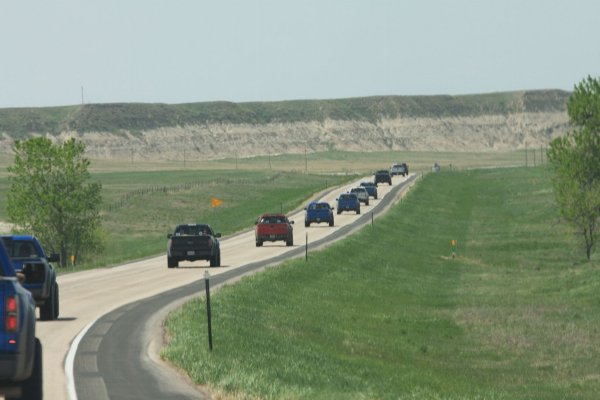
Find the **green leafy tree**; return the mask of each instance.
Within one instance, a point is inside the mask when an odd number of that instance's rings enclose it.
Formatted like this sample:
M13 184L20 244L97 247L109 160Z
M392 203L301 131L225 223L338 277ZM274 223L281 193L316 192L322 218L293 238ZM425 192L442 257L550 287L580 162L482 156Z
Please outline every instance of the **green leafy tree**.
M553 183L555 196L560 208L562 217L575 229L582 238L585 245L587 260L591 258L600 229L600 80L589 77L575 87L574 91L569 99L567 107L570 123L575 128L564 136L552 141L548 152L548 158L554 168L554 174Z
M40 136L23 141L16 141L13 148L15 154L14 163L8 167L10 188L7 197L7 212L9 221L16 225L16 231L30 233L37 236L51 252L58 252L61 256L61 266L66 266L70 255L74 255L77 261L83 255L102 251L101 219L99 208L101 201L101 185L97 183L85 183L90 177L88 170L90 161L83 157L85 145L72 138L61 145L55 145L48 139Z

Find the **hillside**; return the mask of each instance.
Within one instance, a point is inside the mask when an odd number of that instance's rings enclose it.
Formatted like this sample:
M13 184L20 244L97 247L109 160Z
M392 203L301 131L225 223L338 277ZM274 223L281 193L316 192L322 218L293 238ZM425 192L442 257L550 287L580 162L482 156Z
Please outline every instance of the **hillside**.
M167 105L130 103L116 104L90 104L60 107L0 109L0 152L9 152L13 141L37 135L44 135L59 141L73 136L87 143L88 156L96 158L128 158L133 156L150 159L178 159L185 150L188 158L208 159L225 157L321 151L334 149L371 151L388 150L453 150L462 151L509 150L546 144L553 138L564 133L568 126L566 103L570 93L557 90L545 90L457 96L382 96L329 100L306 100L242 103L216 102Z

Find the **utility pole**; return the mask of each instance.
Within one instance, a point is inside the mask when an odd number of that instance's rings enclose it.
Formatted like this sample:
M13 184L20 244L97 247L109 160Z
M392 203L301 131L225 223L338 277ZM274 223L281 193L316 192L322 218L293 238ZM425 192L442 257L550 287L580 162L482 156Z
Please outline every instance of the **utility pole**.
M307 147L305 143L304 156L305 154L305 174L307 174Z

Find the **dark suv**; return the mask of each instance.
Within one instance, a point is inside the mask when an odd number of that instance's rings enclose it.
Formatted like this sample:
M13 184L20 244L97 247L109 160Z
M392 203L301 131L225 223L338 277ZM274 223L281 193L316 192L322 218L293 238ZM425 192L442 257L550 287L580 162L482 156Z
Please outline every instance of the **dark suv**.
M375 173L375 176L374 181L376 186L379 183L387 183L392 186L392 178L390 174L389 170L380 170Z

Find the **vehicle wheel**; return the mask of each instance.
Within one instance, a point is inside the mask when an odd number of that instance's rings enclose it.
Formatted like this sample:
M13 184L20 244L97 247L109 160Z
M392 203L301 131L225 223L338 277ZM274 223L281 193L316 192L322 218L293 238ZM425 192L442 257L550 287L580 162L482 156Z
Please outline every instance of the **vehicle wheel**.
M168 257L168 268L173 268L178 266L178 262L174 259L172 257Z
M367 200L365 204L367 207L369 205L369 201Z
M305 222L305 227L309 227L310 225L310 223L306 221Z
M357 208L356 213L356 214L360 214L361 213L360 208L361 207Z
M263 243L262 241L258 241L257 239L256 243L256 247L260 247L264 244Z
M35 349L33 369L30 377L23 382L21 386L22 392L20 399L25 400L41 400L43 397L43 380L42 357L42 347L39 339L35 337Z
M45 300L44 304L40 306L40 320L45 321L52 320L55 313L55 304L54 285L52 291L49 297Z
M338 209L337 214L340 215L341 213L340 209L339 211Z
M59 287L57 283L55 283L54 287L54 305L55 303L54 309L54 313L53 318L54 320L58 319L59 315L59 305L60 307L59 298Z
M218 267L220 263L220 254L218 253L214 255L216 256L211 257L210 262L210 267Z
M331 227L334 226L334 219L333 216L329 222L329 226Z
M289 239L286 242L286 246L293 246L293 237Z

